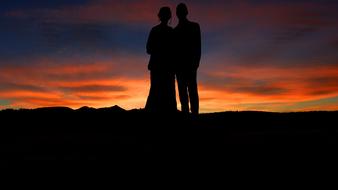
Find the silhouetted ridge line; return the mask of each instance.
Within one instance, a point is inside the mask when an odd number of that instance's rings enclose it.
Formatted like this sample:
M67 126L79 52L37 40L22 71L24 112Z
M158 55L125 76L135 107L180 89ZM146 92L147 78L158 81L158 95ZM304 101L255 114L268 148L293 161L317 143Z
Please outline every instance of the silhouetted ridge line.
M122 112L126 112L126 110L117 105L113 105L115 106L100 108L94 108L86 106L84 106L76 110L76 111L85 112L90 111L88 112L93 111L104 111L117 112L115 113Z
M74 110L68 107L41 107L43 108L38 108L32 110L34 111L72 111Z
M80 108L75 111L93 111L97 109L91 107L85 106L84 106Z
M126 110L122 108L117 105L115 105L111 107L101 108L97 109L100 110L107 111L116 112L126 112Z

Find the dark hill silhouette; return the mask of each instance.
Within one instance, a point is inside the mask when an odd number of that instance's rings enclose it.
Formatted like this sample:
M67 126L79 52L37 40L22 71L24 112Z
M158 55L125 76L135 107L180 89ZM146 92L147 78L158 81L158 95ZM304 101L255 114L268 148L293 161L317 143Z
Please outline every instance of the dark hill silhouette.
M119 113L117 112L125 112L126 110L116 105L115 106L104 108L99 108L99 110L106 111L115 112Z
M91 107L85 106L84 106L80 108L75 111L93 111L97 109Z
M80 112L90 112L101 111L101 112L103 111L115 113L125 112L126 110L116 105L111 107L100 108L96 109L91 107L85 106L84 106L80 108L75 110L75 111Z
M45 107L41 108L33 109L33 111L42 112L68 112L72 111L72 109L67 107Z
M0 135L1 159L6 161L15 160L117 160L123 161L150 155L168 155L172 156L195 155L213 156L223 154L250 157L253 151L249 147L253 147L257 156L257 147L265 151L259 152L265 155L275 151L290 155L305 150L312 150L336 144L337 136L337 124L338 112L310 112L288 113L253 112L226 112L201 114L197 117L192 117L179 113L170 115L150 114L141 109L136 109L128 111L116 106L98 109L86 107L75 110L63 107L15 110L11 109L0 111L0 118L1 122Z

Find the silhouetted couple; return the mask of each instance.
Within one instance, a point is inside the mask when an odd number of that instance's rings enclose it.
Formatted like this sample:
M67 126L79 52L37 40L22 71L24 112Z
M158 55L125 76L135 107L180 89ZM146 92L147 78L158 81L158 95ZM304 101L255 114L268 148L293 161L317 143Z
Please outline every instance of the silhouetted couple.
M146 110L153 112L163 112L167 113L176 112L177 108L175 88L175 76L177 81L182 112L185 113L189 113L189 100L190 102L192 114L198 114L199 110L199 100L197 84L197 69L198 69L201 56L201 34L199 24L187 20L188 10L186 4L180 3L176 9L176 14L179 20L178 24L174 29L167 24L171 18L171 11L169 7L162 7L158 14L161 23L153 28L150 33L147 44L147 53L151 55L148 67L150 71L151 81L151 85L149 94L146 105Z

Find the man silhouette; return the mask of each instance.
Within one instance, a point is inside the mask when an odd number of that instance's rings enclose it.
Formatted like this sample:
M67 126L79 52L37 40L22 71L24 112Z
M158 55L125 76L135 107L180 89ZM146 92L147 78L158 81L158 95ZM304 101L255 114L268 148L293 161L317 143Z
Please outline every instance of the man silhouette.
M201 55L201 36L200 27L198 23L192 22L187 19L188 11L187 7L184 3L180 3L176 9L176 14L179 20L178 24L174 30L175 37L176 65L176 76L177 80L180 99L182 111L184 113L189 113L189 101L190 99L191 113L197 115L199 112L199 100L197 84L197 70L199 66Z

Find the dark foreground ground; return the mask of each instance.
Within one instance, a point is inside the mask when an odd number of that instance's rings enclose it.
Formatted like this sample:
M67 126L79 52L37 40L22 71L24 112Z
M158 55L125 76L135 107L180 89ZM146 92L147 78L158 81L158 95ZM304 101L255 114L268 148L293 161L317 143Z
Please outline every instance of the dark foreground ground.
M118 160L124 162L149 158L153 159L163 156L167 158L182 158L187 155L196 158L217 158L222 155L228 157L235 155L242 158L259 156L264 157L271 154L290 155L299 154L303 151L321 150L335 147L337 136L337 124L338 112L273 113L261 112L230 112L206 114L202 114L198 117L185 116L181 114L171 115L153 115L140 110L126 111L118 107L99 109L84 108L77 110L73 110L66 108L47 108L32 110L6 110L0 112L0 150L2 166L12 161L31 160L94 160L107 161Z

